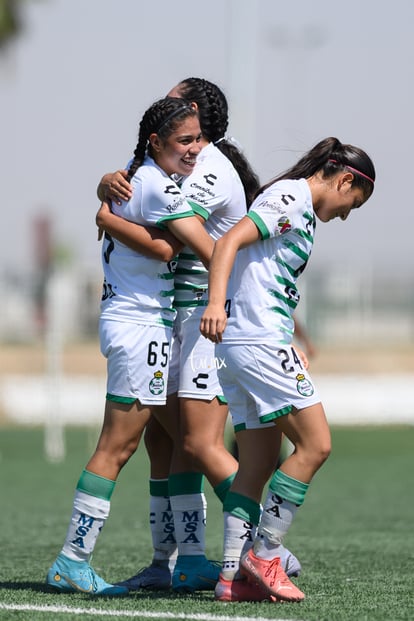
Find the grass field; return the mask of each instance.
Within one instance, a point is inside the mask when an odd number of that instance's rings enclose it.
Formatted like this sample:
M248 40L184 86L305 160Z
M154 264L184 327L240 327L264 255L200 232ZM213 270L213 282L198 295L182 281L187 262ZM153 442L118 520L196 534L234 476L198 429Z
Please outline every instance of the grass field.
M43 431L36 428L0 428L1 541L0 546L0 619L27 621L126 619L195 619L209 621L279 619L291 619L303 621L412 621L414 617L413 580L414 570L414 498L412 481L414 461L414 427L350 428L333 428L333 454L314 481L303 508L299 511L286 543L302 562L303 572L297 583L306 594L306 600L299 604L224 604L215 602L212 593L198 593L192 596L177 596L172 593L142 592L117 600L105 598L91 599L83 595L59 595L48 592L44 584L46 572L62 545L71 509L74 487L81 470L95 445L97 429L67 429L67 458L62 464L48 464L43 455ZM150 560L151 552L148 518L148 461L142 447L122 472L113 498L111 515L99 540L93 559L93 566L106 580L113 581L128 577ZM206 483L206 493L209 503L207 533L209 558L221 560L222 520L219 503Z

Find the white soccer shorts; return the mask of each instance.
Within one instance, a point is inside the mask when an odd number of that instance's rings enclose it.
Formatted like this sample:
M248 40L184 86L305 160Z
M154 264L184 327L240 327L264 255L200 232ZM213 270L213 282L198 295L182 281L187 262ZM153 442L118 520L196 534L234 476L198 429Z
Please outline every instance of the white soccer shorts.
M179 309L174 325L173 338L171 349L168 394L178 393L179 397L211 401L218 396L223 403L223 392L218 378L217 371L221 363L215 352L215 344L201 335L199 328L201 315L204 311L204 307L193 309Z
M107 393L115 397L138 399L142 405L164 405L166 401L169 365L169 354L171 335L171 327L155 326L101 319L99 326L100 341L102 354L107 358Z
M224 362L217 371L224 394L227 399L235 430L261 428L265 426L272 426L277 418L290 412L292 406L299 410L320 402L320 398L310 376L303 366L297 354L291 345L239 344L221 343L216 346L216 355Z

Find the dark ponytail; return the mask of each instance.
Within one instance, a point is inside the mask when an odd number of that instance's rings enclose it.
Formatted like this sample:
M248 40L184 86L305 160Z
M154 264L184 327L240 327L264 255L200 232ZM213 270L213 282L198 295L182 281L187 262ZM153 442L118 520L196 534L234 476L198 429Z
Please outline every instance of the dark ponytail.
M366 201L372 193L374 188L375 176L375 169L372 161L368 155L361 149L352 145L346 144L342 144L336 137L328 137L317 144L300 159L297 163L265 185L256 193L259 194L276 182L285 179L293 179L308 178L320 171L325 179L333 176L340 170L349 170L354 173L354 179L352 183L353 187L360 187L364 193Z
M239 176L245 192L247 205L250 205L259 187L259 180L247 160L238 148L225 137L229 122L228 115L228 105L225 95L218 86L204 79L191 77L181 81L178 87L180 95L189 102L195 102L198 107L200 124L203 135L209 142L213 142L226 157L231 161Z

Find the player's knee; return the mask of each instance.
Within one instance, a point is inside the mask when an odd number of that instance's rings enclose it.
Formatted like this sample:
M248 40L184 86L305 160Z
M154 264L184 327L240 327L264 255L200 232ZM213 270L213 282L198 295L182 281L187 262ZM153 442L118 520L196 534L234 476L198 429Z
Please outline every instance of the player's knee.
M325 442L319 442L318 444L304 445L305 446L296 445L295 460L307 471L314 473L319 469L328 458L331 452L331 444L329 440Z
M208 460L213 458L214 452L211 446L207 443L202 441L202 439L196 438L192 436L188 436L183 439L183 449L184 455L194 463L194 465L201 467L206 463L208 463Z
M318 446L315 447L313 453L313 457L315 464L315 469L320 468L323 464L329 457L331 452L331 444L330 440L325 442L321 442Z

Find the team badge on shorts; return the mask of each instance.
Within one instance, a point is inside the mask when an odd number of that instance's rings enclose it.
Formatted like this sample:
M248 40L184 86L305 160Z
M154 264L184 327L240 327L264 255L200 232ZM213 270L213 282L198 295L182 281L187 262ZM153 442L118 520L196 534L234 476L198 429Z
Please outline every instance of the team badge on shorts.
M314 388L311 382L305 377L303 373L299 373L296 377L297 383L297 391L303 396L307 397L312 396L314 392Z
M162 393L165 389L165 385L163 375L164 374L160 371L155 371L154 376L151 380L149 384L149 389L152 395L158 395Z

